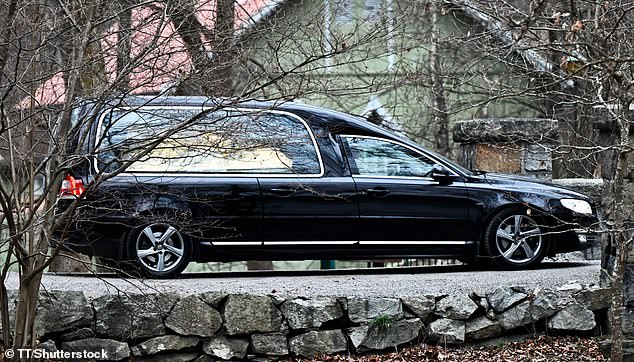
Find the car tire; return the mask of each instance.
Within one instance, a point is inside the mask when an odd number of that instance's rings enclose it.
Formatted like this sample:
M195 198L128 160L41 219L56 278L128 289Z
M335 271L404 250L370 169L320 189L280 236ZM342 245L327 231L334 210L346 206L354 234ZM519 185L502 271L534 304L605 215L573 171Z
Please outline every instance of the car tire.
M485 253L496 265L509 269L519 269L531 267L540 263L548 252L547 237L544 231L545 227L539 223L539 219L526 212L526 208L510 208L501 211L494 216L488 224L484 234L483 247Z
M181 233L178 226L166 220L145 223L132 229L128 235L126 243L126 254L128 261L131 261L137 271L144 276L152 278L172 278L177 276L185 269L189 262L191 256L192 248L191 240L188 236Z

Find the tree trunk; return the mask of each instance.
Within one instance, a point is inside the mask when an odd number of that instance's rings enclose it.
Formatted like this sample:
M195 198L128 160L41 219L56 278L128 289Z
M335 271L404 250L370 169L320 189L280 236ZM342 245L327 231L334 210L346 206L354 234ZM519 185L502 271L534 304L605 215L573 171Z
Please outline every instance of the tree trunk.
M560 145L554 152L553 167L553 178L593 178L598 171L599 163L594 152L588 150L593 144L595 137L594 129L587 115L592 113L591 107L578 100L583 96L594 91L590 82L584 78L582 74L567 68L568 60L575 49L574 43L578 40L578 34L560 26L560 30L549 30L549 40L552 51L550 57L552 64L559 64L561 75L568 78L558 81L546 80L552 84L550 101L546 101L547 105L545 109L549 110L546 115L558 121L558 129ZM578 10L572 0L569 4L569 10L572 17L569 22L573 23L579 20Z
M29 321L34 319L37 303L37 297L33 298L33 283L21 283L19 288L16 309L15 322L16 320L13 348L30 348L31 332L32 328L29 324ZM39 285L35 292L39 289Z
M435 128L435 147L438 152L449 157L451 152L449 141L449 120L444 92L443 75L440 62L440 58L438 52L438 40L439 32L437 19L439 2L436 0L430 4L431 8L430 52L429 69L430 75L432 82L431 96L432 98L433 124Z
M624 195L624 178L629 173L628 166L628 155L630 151L629 133L630 127L630 114L629 110L630 102L626 102L622 114L616 120L616 130L619 138L618 151L614 176L612 193L614 198L612 202L612 231L613 239L616 244L616 252L612 283L611 316L610 320L612 345L611 350L611 361L616 362L623 362L623 317L625 305L624 280L628 254L628 245L631 241L630 234L626 229L624 217L625 213L621 212L617 208L623 207Z
M235 19L234 0L216 0L216 24L215 24L213 45L214 49L213 58L214 67L211 76L212 81L211 83L214 88L214 95L228 97L233 95L233 67L236 60L236 56L234 46L234 25Z
M8 307L9 303L7 291L4 281L0 287L0 322L2 325L2 332L1 336L2 340L2 344L6 349L11 345L11 340L9 316L9 309Z
M75 87L73 87L71 82L66 81L66 86L67 92L87 98L102 96L109 87L106 73L106 69L99 40L101 35L97 29L92 26L92 20L101 5L98 3L90 7L79 9L79 13L82 14L82 23L85 28L85 34L88 38L85 47L81 56L82 62L79 68L79 81L75 83ZM77 253L73 253L60 251L58 255L49 266L49 272L58 272L69 273L81 271L91 271L86 267L90 264L90 260L87 256Z
M124 92L130 90L130 69L126 69L131 65L130 56L132 37L132 24L131 20L132 10L131 6L123 9L119 15L119 27L117 49L117 82L116 87L118 91Z
M211 97L226 97L233 95L233 86L232 71L236 56L234 52L234 25L235 19L234 0L217 0L215 10L216 20L213 31L209 31L198 19L195 14L196 2L191 0L166 0L169 15L174 23L176 31L183 40L190 56L192 64L192 72L187 79L182 80L176 90L176 95L205 95ZM211 48L209 52L203 39L207 40Z
M34 334L36 311L41 281L42 273L32 274L34 267L42 264L44 260L43 255L38 255L27 261L28 266L23 271L20 283L17 300L15 322L15 331L13 344L13 348L35 348L37 341ZM39 250L41 252L46 250Z

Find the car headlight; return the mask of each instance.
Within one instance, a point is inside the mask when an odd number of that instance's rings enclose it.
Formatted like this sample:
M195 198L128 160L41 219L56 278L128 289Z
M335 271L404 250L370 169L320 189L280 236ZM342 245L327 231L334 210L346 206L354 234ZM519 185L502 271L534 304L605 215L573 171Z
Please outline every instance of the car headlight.
M565 207L575 212L582 214L592 214L592 209L590 204L586 201L578 199L561 199L561 204Z

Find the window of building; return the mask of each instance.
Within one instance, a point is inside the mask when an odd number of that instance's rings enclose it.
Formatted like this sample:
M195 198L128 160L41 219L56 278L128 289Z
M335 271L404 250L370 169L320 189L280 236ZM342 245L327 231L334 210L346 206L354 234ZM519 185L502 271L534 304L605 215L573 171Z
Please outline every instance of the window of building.
M345 24L349 23L353 20L354 16L353 10L354 0L334 0L334 16L335 22L341 24Z
M378 21L380 18L381 4L381 0L364 0L363 19L369 21Z

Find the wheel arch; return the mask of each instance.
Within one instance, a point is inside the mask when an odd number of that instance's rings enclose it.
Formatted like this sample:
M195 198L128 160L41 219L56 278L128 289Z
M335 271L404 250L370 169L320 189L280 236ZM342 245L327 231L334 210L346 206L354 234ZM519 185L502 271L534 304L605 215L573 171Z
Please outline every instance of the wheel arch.
M490 222L496 214L497 214L508 209L523 209L530 210L532 216L537 217L543 217L549 213L541 207L533 204L518 201L518 202L507 203L492 209L487 213L485 217L484 222Z
M511 209L520 209L531 210L530 216L542 222L544 222L546 226L552 226L552 221L549 217L547 211L536 205L523 202L514 202L501 205L500 206L490 210L481 220L480 225L479 251L480 255L484 255L483 252L484 240L487 228L496 216L505 211Z
M163 195L156 197L151 198L153 199L145 198L137 199L135 214L139 216L145 216L150 215L153 213L174 211L179 212L191 213L192 211L189 204L182 200L178 200L170 196Z

